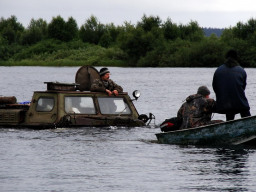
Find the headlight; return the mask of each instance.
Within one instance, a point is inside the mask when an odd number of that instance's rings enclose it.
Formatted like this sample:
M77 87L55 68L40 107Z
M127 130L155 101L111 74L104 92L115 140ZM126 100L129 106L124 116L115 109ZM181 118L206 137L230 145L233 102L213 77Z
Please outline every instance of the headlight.
M140 91L136 90L133 92L133 97L137 100L140 96Z

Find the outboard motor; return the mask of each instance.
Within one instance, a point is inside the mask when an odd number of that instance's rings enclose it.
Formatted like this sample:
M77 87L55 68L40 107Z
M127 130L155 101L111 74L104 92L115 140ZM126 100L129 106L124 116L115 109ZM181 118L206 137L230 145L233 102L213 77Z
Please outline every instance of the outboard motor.
M174 131L179 129L182 123L182 119L176 117L172 117L174 118L167 119L163 122L160 124L160 128L162 132Z

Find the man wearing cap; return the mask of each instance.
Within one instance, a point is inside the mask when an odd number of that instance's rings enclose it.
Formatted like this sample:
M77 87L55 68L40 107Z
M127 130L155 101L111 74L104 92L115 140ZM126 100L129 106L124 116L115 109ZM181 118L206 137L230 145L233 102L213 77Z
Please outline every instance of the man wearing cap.
M226 60L223 65L219 66L216 70L214 74L212 83L213 89L216 95L216 113L226 114L226 120L228 121L234 119L236 114L240 113L241 117L251 116L250 111L250 107L247 99L245 93L247 75L244 69L239 65L237 52L234 50L229 50L226 55Z
M191 95L186 98L186 102L182 105L177 114L177 117L182 120L182 123L180 129L183 129L196 127L204 125L218 123L223 121L217 120L211 121L211 117L213 112L215 108L215 100L209 98L210 93L209 89L205 86L200 86L196 94Z
M110 79L110 70L109 72L108 68L102 68L99 73L100 75L100 79L95 79L92 84L91 87L91 91L100 92L106 92L109 96L113 95L117 96L118 94L123 92L123 88L115 83L115 82Z

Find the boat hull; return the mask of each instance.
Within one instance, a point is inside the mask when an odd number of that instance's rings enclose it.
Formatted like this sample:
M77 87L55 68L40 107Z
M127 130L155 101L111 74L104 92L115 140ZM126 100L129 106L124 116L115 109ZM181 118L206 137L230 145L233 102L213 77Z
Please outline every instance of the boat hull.
M251 143L256 143L256 128L256 116L249 117L231 121L221 123L194 128L174 131L164 133L160 133L156 134L159 143L166 144L195 145L237 145Z

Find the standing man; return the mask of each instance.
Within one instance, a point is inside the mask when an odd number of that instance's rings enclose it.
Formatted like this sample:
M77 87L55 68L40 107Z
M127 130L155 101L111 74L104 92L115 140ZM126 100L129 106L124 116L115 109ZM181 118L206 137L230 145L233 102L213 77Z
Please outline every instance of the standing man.
M216 113L226 114L226 121L234 120L236 114L240 113L241 117L251 116L250 111L250 107L247 99L245 95L245 91L247 78L247 75L244 69L240 65L238 61L238 56L236 50L229 50L226 55L226 60L223 65L219 66L216 70L214 74L212 83L213 89L216 95Z
M109 72L108 68L102 68L99 73L100 75L100 79L95 79L92 84L91 87L91 91L102 92L106 92L109 96L113 95L117 96L118 94L123 92L123 88L115 83L115 82L110 79L110 70Z

